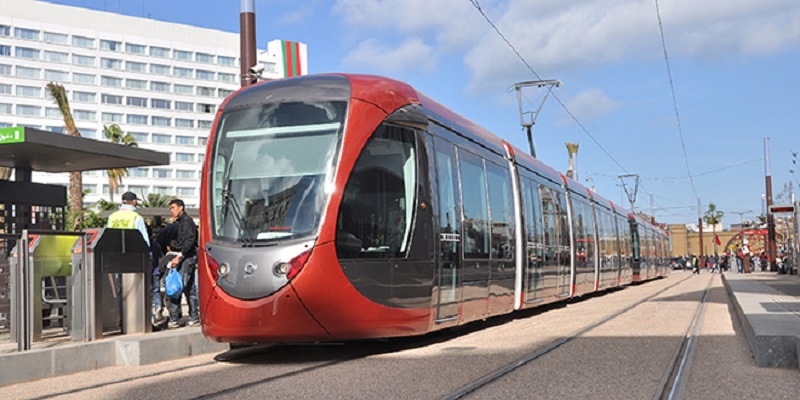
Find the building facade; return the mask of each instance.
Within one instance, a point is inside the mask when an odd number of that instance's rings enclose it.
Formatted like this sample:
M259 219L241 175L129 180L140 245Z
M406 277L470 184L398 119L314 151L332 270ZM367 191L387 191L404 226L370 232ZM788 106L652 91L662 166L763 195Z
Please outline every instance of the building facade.
M151 193L179 196L190 207L198 207L200 177L208 137L217 109L224 99L240 87L239 34L31 0L0 0L0 127L24 126L64 133L63 116L45 88L48 82L57 82L65 87L76 125L82 136L104 141L103 127L116 124L135 138L140 147L168 153L172 164L153 168L130 168L119 190L136 192L141 198ZM257 50L258 62L264 67L262 79L274 79L307 74L307 46L303 43L275 40L268 43L267 50ZM110 201L108 179L104 171L90 171L83 173L84 203L90 205L102 198ZM33 180L42 183L68 184L68 175L35 173Z

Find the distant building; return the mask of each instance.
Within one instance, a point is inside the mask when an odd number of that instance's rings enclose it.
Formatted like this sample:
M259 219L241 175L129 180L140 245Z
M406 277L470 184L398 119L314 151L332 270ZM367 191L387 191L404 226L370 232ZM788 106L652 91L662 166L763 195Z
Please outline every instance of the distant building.
M0 0L0 127L21 126L63 132L63 118L44 86L51 81L61 83L68 92L73 117L82 136L103 140L103 125L116 124L135 137L140 147L170 153L172 165L150 168L131 168L119 192L132 191L142 196L152 193L180 196L188 207L197 207L199 200L199 180L208 137L218 107L225 98L240 87L239 34L179 24L30 0ZM262 78L273 79L307 74L307 46L303 43L274 40L257 53L258 62L264 66ZM108 199L108 180L104 171L84 172L85 204L93 204L100 198ZM68 175L35 173L33 178L35 182L67 184ZM232 13L238 13L238 5L232 4Z

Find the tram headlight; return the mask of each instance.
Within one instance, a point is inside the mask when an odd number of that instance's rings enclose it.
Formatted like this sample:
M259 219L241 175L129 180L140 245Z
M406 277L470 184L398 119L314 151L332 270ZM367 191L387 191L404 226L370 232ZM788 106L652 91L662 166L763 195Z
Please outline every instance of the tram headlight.
M274 275L278 277L284 277L288 273L290 269L290 265L288 263L284 262L279 262L275 264L273 271Z
M226 263L221 263L220 265L219 263L218 272L219 276L223 276L227 275L230 271L229 265Z

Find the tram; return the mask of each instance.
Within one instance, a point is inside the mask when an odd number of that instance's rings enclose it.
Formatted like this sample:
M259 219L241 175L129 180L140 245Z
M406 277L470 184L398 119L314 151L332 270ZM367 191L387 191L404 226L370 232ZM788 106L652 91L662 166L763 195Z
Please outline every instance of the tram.
M278 342L310 342L418 335L667 274L667 237L661 230L628 212L403 83L383 76L327 74L269 81L243 88L227 98L218 110L208 144L201 185L199 275L202 331L210 340L235 343Z

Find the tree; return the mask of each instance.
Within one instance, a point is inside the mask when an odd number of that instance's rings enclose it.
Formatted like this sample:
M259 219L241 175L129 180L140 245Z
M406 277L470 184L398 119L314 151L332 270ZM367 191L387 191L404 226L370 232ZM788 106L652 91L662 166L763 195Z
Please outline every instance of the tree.
M709 203L708 210L704 214L703 218L707 225L711 225L714 236L714 253L717 254L716 233L716 226L722 219L724 212L717 210L717 206L713 203Z
M142 206L149 208L168 208L170 201L176 198L175 196L164 195L156 193L150 193L142 201Z
M103 127L103 135L113 143L120 144L132 147L139 147L134 137L127 133L123 133L122 129L116 124L111 124L113 125ZM112 168L106 170L109 184L109 198L112 203L113 201L113 195L118 192L119 186L123 184L123 179L127 174L127 168Z
M81 172L70 172L69 187L69 211L73 218L72 230L78 230L82 224L83 214L82 177ZM58 107L63 118L67 136L81 136L75 125L71 112L68 100L63 86L54 82L50 82L46 86L51 96Z

